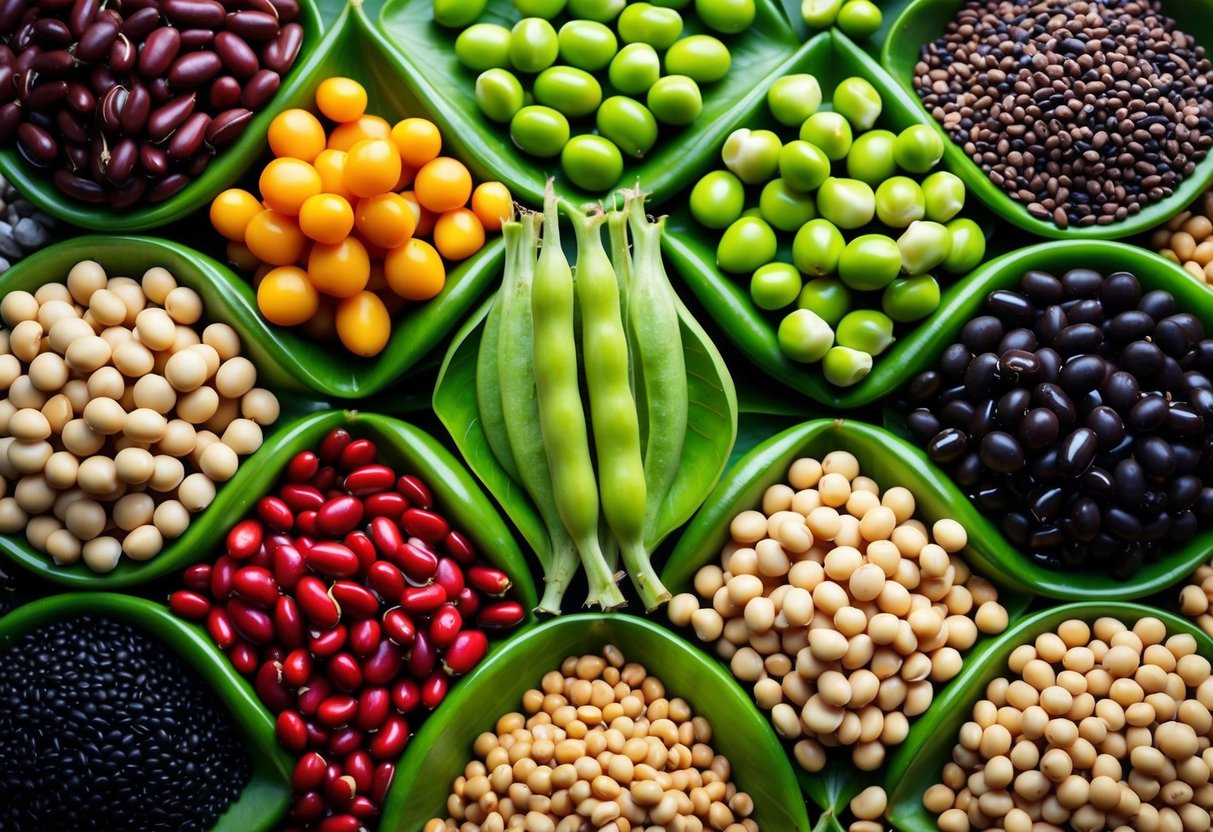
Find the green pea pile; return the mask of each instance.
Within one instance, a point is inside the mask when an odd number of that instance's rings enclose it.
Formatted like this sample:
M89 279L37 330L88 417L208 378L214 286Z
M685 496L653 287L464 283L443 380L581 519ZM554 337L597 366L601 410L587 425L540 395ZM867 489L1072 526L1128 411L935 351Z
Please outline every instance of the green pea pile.
M836 26L849 36L858 39L864 39L876 33L881 27L883 20L882 12L872 0L802 0L801 14L806 25L813 29L823 29Z
M443 26L464 28L455 41L455 55L468 70L476 73L475 98L486 119L508 124L512 141L523 152L542 159L559 156L564 173L576 186L595 193L611 189L623 174L624 158L641 159L658 143L659 125L682 127L694 122L702 110L701 85L720 81L729 71L732 57L726 44L711 34L684 34L683 12L692 0L656 0L652 3L617 0L513 0L522 18L510 29L496 23L476 22L485 8L486 0L434 0L434 19ZM725 36L744 32L753 22L757 13L754 0L694 0L694 11L703 26Z
M874 359L894 342L895 325L919 321L940 304L940 286L932 271L966 274L985 258L985 237L975 222L958 216L966 201L962 180L947 171L933 171L945 152L941 137L927 125L914 125L897 134L876 127L884 105L878 92L862 77L847 78L834 89L831 109L823 109L821 85L812 74L794 74L778 79L768 91L767 104L780 132L799 131L787 143L775 130L740 128L728 136L721 154L726 169L709 172L691 189L690 212L702 226L723 231L717 247L717 264L724 272L750 276L750 297L761 310L784 313L777 329L782 352L796 362L821 363L825 379L838 386L856 385L871 369Z

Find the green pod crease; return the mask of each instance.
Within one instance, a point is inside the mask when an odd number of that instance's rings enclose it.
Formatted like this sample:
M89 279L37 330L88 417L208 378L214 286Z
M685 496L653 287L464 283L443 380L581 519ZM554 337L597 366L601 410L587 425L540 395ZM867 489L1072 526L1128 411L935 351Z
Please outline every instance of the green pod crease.
M590 594L605 610L623 605L624 599L603 556L598 537L599 497L590 455L586 421L578 381L576 341L574 331L574 288L571 268L561 248L557 199L553 188L548 188L544 206L545 225L543 246L536 266L531 295L533 322L533 369L540 427L557 509L580 555L590 586Z
M498 357L499 353L502 310L500 299L495 299L485 320L477 358L476 377L476 399L482 426L491 451L498 462L512 480L520 483L521 479L510 445L506 430L499 376ZM506 223L502 230L506 242L509 258L505 270L506 281L517 267L512 261L516 255L517 239L521 229L517 223Z

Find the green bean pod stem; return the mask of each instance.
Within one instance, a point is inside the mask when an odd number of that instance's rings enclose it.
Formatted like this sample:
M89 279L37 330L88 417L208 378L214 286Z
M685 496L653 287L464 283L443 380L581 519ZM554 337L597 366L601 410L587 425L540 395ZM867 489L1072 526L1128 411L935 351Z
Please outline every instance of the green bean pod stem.
M478 365L495 362L492 374L497 382L497 401L505 431L505 453L513 461L518 481L530 496L547 528L551 547L551 556L545 564L545 587L538 611L560 614L562 598L578 566L578 555L558 510L543 437L539 425L539 407L533 363L534 334L531 300L541 215L527 212L518 222L506 222L502 229L507 251L503 286L494 310L500 308L499 329L495 343L483 340ZM491 450L498 453L485 412L491 413L493 395L487 390L488 412L481 403L481 413Z
M556 507L580 555L588 580L591 596L606 610L623 605L624 599L603 556L599 541L599 496L590 453L585 415L579 386L574 318L575 300L572 272L561 247L557 198L549 180L544 201L545 230L531 292L533 323L532 353L539 422L547 456Z
M506 428L499 378L498 357L503 303L499 296L494 302L485 320L477 359L476 378L476 395L479 414L484 433L491 452L512 481L522 482L510 445ZM518 236L521 227L516 223L505 223L502 232L507 241ZM511 277L511 267L507 265L503 282L509 281ZM507 242L507 247L519 244Z
M632 279L632 257L628 237L628 220L626 211L612 209L609 213L607 221L608 225L611 265L614 270L619 287L619 293L621 317L626 329L628 318L628 302ZM629 350L629 384L635 395L635 370L632 357Z
M602 241L601 228L607 218L600 211L589 217L578 212L572 218L577 240L576 291L582 317L582 346L598 469L599 492L604 515L618 543L624 564L647 610L652 610L671 597L652 566L644 541L646 502L646 487L636 405L630 388L628 372L628 342L622 319L617 279Z
M660 246L664 220L650 223L644 212L644 194L637 189L629 194L626 208L633 241L633 272L629 303L628 331L633 357L637 406L640 413L646 493L645 538L648 542L656 532L656 520L679 469L688 424L689 392L676 296L664 268Z

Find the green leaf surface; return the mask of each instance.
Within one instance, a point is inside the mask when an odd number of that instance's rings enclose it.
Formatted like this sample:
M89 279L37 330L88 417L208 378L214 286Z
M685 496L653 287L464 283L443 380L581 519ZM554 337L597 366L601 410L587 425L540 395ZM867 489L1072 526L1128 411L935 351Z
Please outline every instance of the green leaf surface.
M442 707L410 741L384 805L381 828L401 832L420 832L428 818L445 815L445 804L455 778L463 773L465 764L474 758L472 747L477 734L492 729L499 716L520 710L523 692L538 686L544 672L557 669L567 656L599 653L607 643L618 647L628 661L640 662L663 682L668 695L686 698L695 714L707 718L713 729L712 748L729 758L737 787L751 795L756 805L754 819L763 829L784 832L808 832L810 827L805 806L790 765L772 728L743 690L719 664L660 625L637 617L607 614L580 614L562 617L531 628L494 647L489 656L448 697Z
M1213 155L1207 155L1169 197L1150 203L1138 213L1121 221L1101 226L1059 228L1052 222L1033 218L1024 203L1013 200L984 173L947 134L922 105L915 90L914 70L923 46L943 35L947 25L965 5L965 0L914 0L890 26L882 48L882 64L894 81L894 92L903 103L916 111L918 120L931 125L945 141L945 158L951 170L964 180L966 187L1004 220L1041 237L1070 240L1123 238L1149 230L1185 209L1213 182ZM1161 0L1161 10L1176 20L1179 28L1196 39L1198 46L1213 47L1213 32L1207 24L1213 11L1213 0Z
M409 76L430 108L443 114L440 122L446 139L472 162L472 169L478 176L503 180L518 199L534 205L541 204L545 179L555 175L559 193L577 203L599 196L579 190L560 171L559 159L539 159L527 156L512 145L507 126L488 121L479 110L474 97L475 74L458 64L453 47L459 31L438 26L433 20L431 0L385 0L374 35L396 55L397 74ZM766 84L801 42L773 0L757 0L758 16L744 34L722 37L732 53L731 69L723 81L703 87L703 112L690 128L666 132L649 156L639 163L627 164L619 186L627 186L639 179L657 204L672 195L702 168L709 164L738 116L753 112L763 105ZM494 22L510 27L521 17L510 0L491 0L478 22ZM704 31L693 14L686 14L685 35ZM592 119L575 121L573 134L592 132Z
M274 719L261 704L248 682L238 674L201 627L173 616L163 604L118 594L85 592L54 596L30 603L0 618L0 648L6 647L28 633L53 622L87 614L129 624L162 643L200 676L232 718L253 763L251 779L237 798L219 818L210 832L263 832L274 827L286 812L290 799L290 778L295 762L277 744Z

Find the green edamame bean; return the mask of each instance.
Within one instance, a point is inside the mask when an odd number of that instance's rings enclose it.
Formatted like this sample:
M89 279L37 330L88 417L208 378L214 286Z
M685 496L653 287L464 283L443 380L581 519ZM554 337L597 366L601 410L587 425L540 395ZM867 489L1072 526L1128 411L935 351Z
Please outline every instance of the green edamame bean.
M729 135L722 148L722 159L728 169L746 184L758 184L770 180L774 175L778 167L781 154L782 144L779 138L774 132L767 130L751 130L747 128L739 128Z
M571 181L582 189L594 192L605 191L617 183L623 172L623 160L619 149L614 143L603 137L594 135L580 135L572 138L565 144L561 152L561 161L562 169Z
M944 262L950 252L951 238L947 228L936 222L920 220L910 224L896 242L901 255L903 269L908 275L913 276L924 274Z
M839 12L835 23L844 33L853 38L860 39L868 38L879 30L883 21L882 11L870 0L847 0Z
M451 28L455 28L467 26L475 21L484 12L488 0L433 0L433 18L440 25Z
M620 92L629 95L638 95L647 91L661 76L661 64L657 52L651 45L644 43L634 43L624 46L611 60L608 71L609 82Z
M882 289L896 278L901 268L901 255L897 245L891 238L880 234L867 234L854 238L844 249L838 263L838 276L850 288L863 291Z
M762 219L762 214L759 206L753 206L742 213L741 217L750 217Z
M743 217L730 225L725 231L718 244L716 260L719 267L725 271L739 274L752 272L773 260L776 254L777 242L775 234L767 222L760 218Z
M554 66L546 69L536 77L533 87L533 93L537 102L557 110L572 118L588 115L594 112L602 101L602 90L598 81L586 71L572 67L562 66Z
M779 174L789 188L807 193L818 188L830 174L830 161L818 147L802 140L795 140L783 146L779 155Z
M487 23L476 23L462 31L456 39L454 50L457 58L464 66L474 71L482 71L494 68L505 68L510 66L510 45L512 40L510 31L503 26Z
M620 14L616 25L620 39L625 43L647 43L659 50L667 49L677 41L681 34L683 26L682 16L675 10L652 5L645 2L630 3Z
M695 0L695 9L701 21L707 26L719 32L727 34L735 34L743 31L752 24L756 16L756 5L754 0Z
M512 65L521 72L537 73L550 66L555 62L559 50L557 33L549 22L541 18L532 17L520 20L512 29L509 55Z
M702 99L700 90L696 82L687 76L677 75L669 75L658 79L649 89L646 98L646 105L658 121L665 124L679 126L689 124L697 118L702 109Z
M782 179L774 179L765 185L760 196L760 208L763 218L772 226L782 231L793 232L817 215L813 196L790 189Z
M693 188L689 198L690 209L696 221L708 228L719 229L726 228L740 218L744 207L745 193L743 184L734 174L725 170L716 170L707 174L700 179Z
M658 134L658 125L652 114L643 104L625 96L612 96L604 101L598 109L596 116L596 125L600 134L615 143L624 154L633 158L641 158L655 145Z
M944 153L944 142L930 126L920 124L908 127L897 136L894 151L896 162L901 168L912 173L922 174L932 169L941 159Z
M826 322L810 310L801 308L794 311L783 318L779 326L777 336L781 351L791 359L803 363L812 363L822 360L834 343L834 332Z
M938 171L925 178L921 184L925 201L925 209L927 218L936 222L944 223L952 219L963 208L966 194L963 180L947 171Z
M562 25L558 35L558 44L560 59L568 65L589 71L595 71L607 66L618 51L618 43L614 32L608 27L598 22L586 20L571 20Z
M897 167L894 157L894 149L897 138L892 132L885 130L869 130L855 139L846 157L847 172L850 177L867 183L874 188L887 179L895 175Z
M693 35L676 41L668 50L664 60L666 73L673 75L684 75L693 79L698 83L710 83L724 78L730 68L731 57L727 46L718 39L709 35Z
M872 356L865 352L845 347L833 347L822 360L822 368L823 374L828 381L836 386L845 387L854 386L871 372L873 362Z
M514 0L515 8L525 17L537 17L549 20L553 19L564 10L567 0Z
M544 158L553 157L560 153L569 140L570 134L569 124L565 116L552 108L538 105L532 105L524 107L516 113L510 123L510 135L513 142L520 150L533 156Z
M985 257L986 241L983 231L973 220L965 218L957 218L946 224L951 244L947 258L943 261L943 269L954 274L963 274L971 271L979 265Z
M799 126L810 116L817 112L822 100L822 95L819 83L815 76L805 73L786 75L774 82L767 94L767 104L772 115L778 122L787 126Z
M807 26L814 29L824 29L833 25L842 7L844 0L802 0L801 9L802 18Z
M524 105L524 90L518 79L506 69L494 68L485 71L477 78L475 89L475 97L478 105L486 117L496 122L509 122Z
M832 161L838 161L846 157L852 143L852 130L849 122L840 114L829 110L815 113L805 120L799 132L799 138L816 146Z
M829 275L835 272L846 243L839 229L827 220L818 218L811 220L801 227L794 238L792 250L793 262L802 273L816 277Z
M832 100L834 110L844 116L852 126L861 131L870 130L882 112L883 102L877 90L864 78L853 76L842 81L835 89Z
M837 277L820 277L809 281L804 286L797 300L798 307L813 311L831 326L835 326L847 314L851 304L850 290Z
M903 323L917 321L932 313L939 306L941 294L939 284L930 274L894 280L886 287L882 295L882 308L892 320Z
M881 312L867 309L849 312L839 323L836 330L836 345L861 351L873 356L879 355L893 343L893 322L889 316Z
M875 211L875 196L869 184L857 180L834 177L829 177L822 183L817 193L818 210L821 216L843 229L857 229L872 221Z
M620 14L627 4L627 0L568 0L567 6L570 17L577 19L583 19L603 23L608 23L614 20Z
M798 270L790 264L779 262L766 264L755 271L751 279L750 293L755 305L764 310L771 311L783 308L795 302L801 290L802 278Z
M891 228L904 228L914 221L925 217L925 200L921 187L912 179L902 176L894 176L881 183L876 190L876 214L880 221Z

